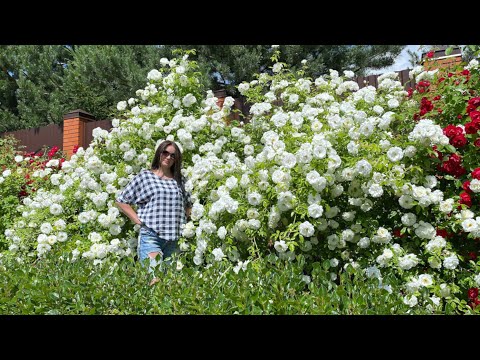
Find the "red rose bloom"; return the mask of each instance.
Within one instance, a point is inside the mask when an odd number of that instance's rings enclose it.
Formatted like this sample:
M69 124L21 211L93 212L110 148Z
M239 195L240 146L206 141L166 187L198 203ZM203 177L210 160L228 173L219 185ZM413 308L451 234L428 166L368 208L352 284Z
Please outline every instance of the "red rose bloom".
M460 135L458 135L451 139L450 140L450 144L454 146L455 148L459 148L463 147L467 144L467 140L465 136L462 134Z
M477 255L476 252L472 251L467 254L467 255L469 259L470 260L476 261L475 260L477 259Z
M480 299L476 298L476 299L472 300L467 304L473 309L480 304Z
M477 138L474 142L474 146L479 147L480 147L480 138Z
M462 187L467 193L472 194L473 192L470 188L470 180L466 180L462 185Z
M459 135L463 134L463 131L461 127L450 124L443 129L444 136L445 135L451 139Z
M469 112L469 115L472 121L476 121L479 120L480 122L480 111L476 110Z
M400 230L401 231L399 228L397 228L393 230L393 235L398 238L401 238L405 236L405 234L401 234Z
M460 204L464 204L468 207L470 208L472 205L472 201L470 195L466 192L465 191L459 194L460 198L459 202Z
M473 175L471 176L475 179L476 179L480 180L480 167L479 167L475 169L474 169L471 174Z
M465 123L465 132L468 134L475 134L477 131L477 127L475 122L467 122L469 123Z
M436 229L436 235L439 236L443 237L445 239L449 238L452 235L448 233L446 229Z
M468 298L471 300L478 298L478 292L479 292L478 288L474 287L473 287L468 290Z
M468 105L470 105L475 108L478 108L476 107L480 106L480 97L476 97L474 98L470 98L472 99L468 100Z

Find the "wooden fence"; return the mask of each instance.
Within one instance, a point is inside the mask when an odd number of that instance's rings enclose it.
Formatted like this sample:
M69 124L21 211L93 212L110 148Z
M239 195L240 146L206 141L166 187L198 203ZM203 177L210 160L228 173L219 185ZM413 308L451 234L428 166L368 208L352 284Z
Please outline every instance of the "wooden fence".
M83 110L79 109L64 115L62 124L52 124L41 127L2 133L0 136L3 137L10 135L14 137L18 140L22 150L28 152L36 152L46 147L49 148L56 146L63 150L63 151L69 158L73 152L73 148L77 146L86 148L93 139L92 133L94 128L98 127L108 130L112 127L112 120L97 120L90 114Z
M111 120L97 120L90 114L83 110L79 109L64 115L64 122L60 125L53 124L38 128L7 132L0 135L1 136L12 135L18 139L24 150L28 152L37 151L45 147L50 147L57 146L64 151L68 158L70 157L75 146L88 147L93 138L92 133L93 129L97 127L108 130L113 126ZM449 56L441 56L435 59L424 59L426 69L431 69L434 67L443 67L458 64L461 60L461 55L456 54ZM378 88L378 77L382 75L372 75L364 77L360 76L355 79L360 88L370 85ZM246 102L244 97L236 98L233 107L245 116L249 114L250 105ZM409 78L410 69L405 69L397 72L399 76L398 79L405 89L415 86ZM217 105L222 106L227 93L224 90L215 91L215 95L218 99ZM238 112L232 112L230 116L230 120L240 120L241 116Z
M355 79L358 84L360 88L362 88L368 85L374 86L376 89L378 86L378 77L382 75L380 74L378 75L360 76ZM413 82L409 79L409 73L412 69L403 69L405 70L397 71L398 75L398 79L402 85L403 85L406 90L413 87L414 86Z

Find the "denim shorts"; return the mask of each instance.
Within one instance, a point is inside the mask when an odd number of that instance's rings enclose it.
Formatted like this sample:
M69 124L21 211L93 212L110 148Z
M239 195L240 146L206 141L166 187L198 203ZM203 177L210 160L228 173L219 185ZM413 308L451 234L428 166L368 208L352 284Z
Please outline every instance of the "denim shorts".
M150 259L150 267L154 267L160 262L164 259L171 258L175 254L179 252L178 241L168 241L161 238L156 231L144 225L140 229L138 249L137 250L139 259L142 263L145 259L149 258L148 254L154 252L159 252L160 259L158 262L158 255L156 259Z

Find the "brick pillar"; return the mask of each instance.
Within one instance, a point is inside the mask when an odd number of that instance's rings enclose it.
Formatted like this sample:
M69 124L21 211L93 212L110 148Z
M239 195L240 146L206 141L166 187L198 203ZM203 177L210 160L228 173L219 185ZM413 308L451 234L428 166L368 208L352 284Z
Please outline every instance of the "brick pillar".
M223 104L226 97L226 90L221 89L223 90L218 90L214 91L214 96L218 98L216 105L217 104L221 109L223 106Z
M443 69L448 69L446 70L452 69L456 66L461 64L462 60L462 58L461 54L460 54L452 56L446 57L435 59L437 58L428 59L424 59L423 61L424 69L426 70Z
M63 151L69 159L73 153L73 148L76 146L85 148L89 144L85 144L85 122L95 121L95 119L92 115L81 109L71 111L63 116Z

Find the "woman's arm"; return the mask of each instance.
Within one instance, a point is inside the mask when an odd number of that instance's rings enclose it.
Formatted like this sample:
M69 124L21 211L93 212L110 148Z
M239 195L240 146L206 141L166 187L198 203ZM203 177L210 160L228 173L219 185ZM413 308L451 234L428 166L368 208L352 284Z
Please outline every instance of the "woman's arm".
M116 201L115 203L118 208L128 217L136 224L140 224L139 225L142 223L134 209L128 204Z

